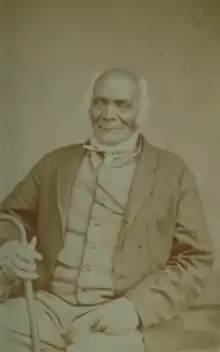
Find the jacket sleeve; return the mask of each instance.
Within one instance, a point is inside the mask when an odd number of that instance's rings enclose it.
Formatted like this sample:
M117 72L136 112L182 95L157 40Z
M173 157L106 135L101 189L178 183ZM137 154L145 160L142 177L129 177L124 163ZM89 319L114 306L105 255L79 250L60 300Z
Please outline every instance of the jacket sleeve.
M44 156L39 162L35 164L23 180L18 183L7 197L1 202L0 207L0 214L9 214L17 218L22 223L26 230L29 241L32 236L36 235L37 224L38 220L38 209L40 197L40 185L42 177L47 174L48 163L47 156ZM13 225L7 226L6 229L6 224L2 223L0 229L0 247L6 240L14 238L14 232ZM8 229L11 228L11 231Z
M39 200L40 194L40 179L41 175L45 170L47 166L46 159L44 156L31 170L24 179L17 184L8 196L4 199L0 205L0 214L9 214L17 218L24 226L26 230L28 242L33 236L37 235L38 209ZM12 240L19 240L19 235L18 231L13 224L5 221L0 221L0 251L2 245L6 242ZM8 280L1 272L0 279L0 300L6 300L11 290L14 286L14 282Z
M143 281L126 293L126 297L132 301L141 319L143 327L147 328L171 319L178 315L190 305L202 292L205 278L209 275L214 262L214 257L212 243L208 233L205 220L201 201L199 195L195 177L185 164L184 164L179 183L178 205L177 207L176 224L173 237L173 244L169 259L165 268L146 277Z

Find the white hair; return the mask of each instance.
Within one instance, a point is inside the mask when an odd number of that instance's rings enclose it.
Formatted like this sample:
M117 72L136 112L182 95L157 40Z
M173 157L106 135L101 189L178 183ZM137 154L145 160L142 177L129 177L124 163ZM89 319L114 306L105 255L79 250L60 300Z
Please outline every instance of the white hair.
M148 88L148 84L146 80L143 78L139 78L138 81L140 91L139 112L136 119L136 124L139 128L147 123L148 119L148 110L150 103ZM93 95L94 86L97 81L101 76L107 72L105 69L104 71L98 72L97 72L92 76L91 83L88 89L85 93L83 97L82 101L80 105L80 114L84 117L89 115L89 111Z

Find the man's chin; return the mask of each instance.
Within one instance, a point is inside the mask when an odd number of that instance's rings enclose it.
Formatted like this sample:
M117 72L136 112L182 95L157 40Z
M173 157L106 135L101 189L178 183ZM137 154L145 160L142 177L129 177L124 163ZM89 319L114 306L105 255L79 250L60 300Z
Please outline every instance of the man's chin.
M130 134L126 133L122 133L122 131L116 130L112 130L108 131L95 131L95 135L100 144L112 146L110 145L116 145L123 142L125 140L130 137Z

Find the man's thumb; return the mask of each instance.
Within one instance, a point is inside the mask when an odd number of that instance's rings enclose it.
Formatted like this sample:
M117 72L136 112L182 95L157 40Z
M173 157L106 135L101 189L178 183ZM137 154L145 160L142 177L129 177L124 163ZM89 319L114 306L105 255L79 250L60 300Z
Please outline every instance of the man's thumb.
M41 254L40 253L35 251L35 249L37 242L37 238L36 236L32 238L30 243L28 244L29 248L35 252L35 259L40 260L44 259L43 258Z

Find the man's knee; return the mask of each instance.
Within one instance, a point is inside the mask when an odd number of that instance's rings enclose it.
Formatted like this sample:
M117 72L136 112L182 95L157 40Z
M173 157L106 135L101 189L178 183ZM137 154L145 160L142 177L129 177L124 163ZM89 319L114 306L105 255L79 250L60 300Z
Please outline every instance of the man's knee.
M139 331L135 331L133 332L120 335L107 335L103 333L91 333L84 337L75 344L67 348L67 352L95 352L99 351L112 352L119 352L123 351L132 352L144 352L145 348L142 337Z
M29 335L29 329L30 331L29 324L29 320L27 310L26 299L21 297L13 299L8 299L7 301L0 305L0 330L3 330L17 332L27 335Z
M14 340L19 345L24 344L30 346L31 337L29 317L27 309L27 303L25 298L19 297L20 298L11 299L7 300L4 304L0 305L0 337L8 344L12 344ZM54 312L47 312L47 308L39 301L35 300L34 304L35 312L36 323L38 326L39 336L42 343L46 346L52 346L56 347L61 348L65 347L65 343L60 335L57 327L54 323L52 317Z

